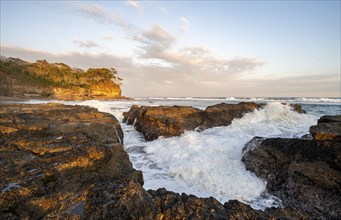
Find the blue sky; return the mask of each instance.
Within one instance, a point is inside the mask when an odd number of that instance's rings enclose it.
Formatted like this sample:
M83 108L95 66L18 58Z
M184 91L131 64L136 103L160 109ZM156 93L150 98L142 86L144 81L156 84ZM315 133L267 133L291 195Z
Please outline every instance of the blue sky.
M7 1L1 0L1 55L21 58L30 61L45 59L51 62L63 62L69 65L85 69L91 67L115 67L123 80L123 94L129 96L269 96L340 96L340 1Z

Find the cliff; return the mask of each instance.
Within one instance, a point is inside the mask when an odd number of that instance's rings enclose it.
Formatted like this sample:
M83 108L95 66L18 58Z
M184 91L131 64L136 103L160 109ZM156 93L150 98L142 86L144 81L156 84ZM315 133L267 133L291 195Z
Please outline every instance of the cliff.
M22 98L32 98L37 99L44 98L66 100L100 99L115 99L122 98L120 85L122 79L118 77L115 69L111 68L91 68L86 71L80 69L74 68L62 63L49 63L45 60L39 60L34 63L27 62L16 58L4 58L2 57L0 61L0 76L1 80L0 87L0 92L1 96L17 97Z

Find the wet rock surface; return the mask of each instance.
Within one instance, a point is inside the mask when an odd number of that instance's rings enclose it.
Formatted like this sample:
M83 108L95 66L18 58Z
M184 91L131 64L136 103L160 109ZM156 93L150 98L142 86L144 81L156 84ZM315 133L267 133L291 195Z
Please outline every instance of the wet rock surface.
M226 126L230 125L234 118L240 118L246 113L247 113L264 106L264 104L258 104L251 102L242 102L238 104L229 104L223 103L211 106L208 106L205 110L206 114L207 112L207 117L204 122L202 126L202 128L210 128L220 126Z
M124 118L123 121L130 125L134 124L137 131L141 132L148 141L154 140L161 136L168 137L179 136L187 130L196 130L194 129L202 130L214 127L230 125L233 119L243 117L243 115L256 109L262 108L265 104L259 104L251 102L242 102L237 104L232 104L222 103L207 107L204 111L196 108L183 106L155 106L151 107L147 106L141 106L133 105L129 111L123 113ZM296 104L291 107L299 113L305 113L301 106Z
M67 106L58 104L36 105L20 105L1 105L0 114L0 168L1 172L0 181L0 219L108 219L273 219L277 218L302 219L310 219L305 213L295 208L288 208L284 209L272 208L264 211L254 210L249 206L234 200L223 205L213 198L200 198L190 195L174 193L163 189L144 191L142 173L133 169L128 156L122 147L123 133L117 120L111 115L99 112L93 108L78 106Z
M0 167L1 171L0 188L0 219L5 216L9 218L28 218L37 219L45 217L85 216L88 211L88 194L96 188L96 183L113 179L123 183L130 181L143 182L141 172L134 170L127 154L122 147L123 135L119 122L111 115L99 112L95 109L87 107L77 107L54 104L46 105L1 105L0 154Z
M138 111L136 115L136 120L135 127L137 131L141 132L148 141L156 139L160 136L168 137L181 135L185 130L192 130L196 128L202 124L205 117L205 112L201 110L192 107L180 106L161 106L157 107L141 107Z
M340 116L325 116L320 118L316 126L312 126L310 130L314 139L291 139L277 138L263 139L258 137L252 140L245 146L242 160L245 164L247 169L250 170L267 181L267 188L269 192L281 198L285 206L293 206L309 214L312 219L336 219L341 216L341 142L339 138L341 134L340 129L340 124L335 124L340 122ZM319 132L323 132L324 138L315 134ZM325 129L331 127L334 129Z

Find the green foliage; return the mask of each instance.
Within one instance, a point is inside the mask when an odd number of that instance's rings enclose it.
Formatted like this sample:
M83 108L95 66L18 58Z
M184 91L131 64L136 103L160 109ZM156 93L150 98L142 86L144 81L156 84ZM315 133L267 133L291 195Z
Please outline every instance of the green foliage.
M0 69L7 72L23 77L27 80L33 82L38 82L43 85L48 86L67 88L73 89L74 88L82 88L89 89L93 85L103 82L109 82L119 87L121 84L122 79L119 78L115 69L113 68L89 68L86 72L80 69L72 68L66 64L60 63L49 63L45 60L38 60L34 63L30 63L14 58L2 58L0 61Z

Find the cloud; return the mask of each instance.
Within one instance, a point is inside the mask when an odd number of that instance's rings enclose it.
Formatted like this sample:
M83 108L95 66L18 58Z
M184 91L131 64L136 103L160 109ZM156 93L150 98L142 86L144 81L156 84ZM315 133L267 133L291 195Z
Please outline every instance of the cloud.
M109 41L111 41L115 39L117 37L115 35L111 34L106 34L102 36L103 39Z
M128 5L137 11L139 11L140 13L141 7L141 6L139 2L132 0L128 0L127 3Z
M99 45L93 41L87 40L83 40L75 39L74 38L73 43L80 47L85 48L90 48L99 47Z
M143 32L136 37L135 40L139 41L139 42L147 45L160 46L165 47L169 46L177 40L176 37L171 34L165 30L165 29L158 25L154 25L151 29Z
M180 28L181 32L182 32L184 33L189 31L190 23L187 18L183 17L181 17L180 20Z
M297 96L316 97L338 97L341 91L340 80L340 75L336 73L332 74L326 74L304 75L293 76L273 78L267 78L248 80L241 80L241 89L245 92L245 96L250 96L250 94L261 97L282 96L293 97Z
M131 58L127 57L121 57L103 53L97 54L85 53L75 52L55 53L51 53L46 51L28 48L24 48L15 46L7 45L1 45L1 51L4 56L10 57L14 57L22 59L28 61L33 62L37 60L45 59L51 62L63 62L71 66L80 68L85 69L92 67L114 67L125 68L131 66Z
M122 18L118 15L111 11L99 5L95 4L89 4L81 3L76 6L76 10L88 18L89 17L93 19L98 22L106 24L114 24L121 28L124 32L130 33L134 32L137 28L137 27L127 22Z
M246 71L251 71L263 65L265 63L254 58L240 57L229 59L225 59L214 56L210 50L204 47L178 47L177 43L178 39L164 28L159 25L154 25L148 30L141 31L136 27L134 25L130 24L117 15L103 7L95 4L81 4L77 7L82 13L94 19L99 22L113 24L117 25L125 31L129 39L139 43L139 53L137 56L139 63L152 64L153 66L172 67L173 71L180 72L183 74L193 74L197 75L197 79L201 79L205 80L210 75L222 75L225 77L235 77L239 74ZM181 16L180 20L184 30L188 30L190 23L187 18Z
M151 60L158 60L165 67L172 67L174 72L180 72L183 74L187 74L196 75L197 80L202 79L204 80L215 75L220 75L226 78L236 77L240 74L247 71L251 71L265 64L265 63L254 58L238 57L230 59L226 59L215 56L208 48L199 46L193 47L179 47L177 44L177 38L168 32L161 26L154 26L149 30L145 31L134 37L134 40L140 43L140 50L139 59L148 61Z

